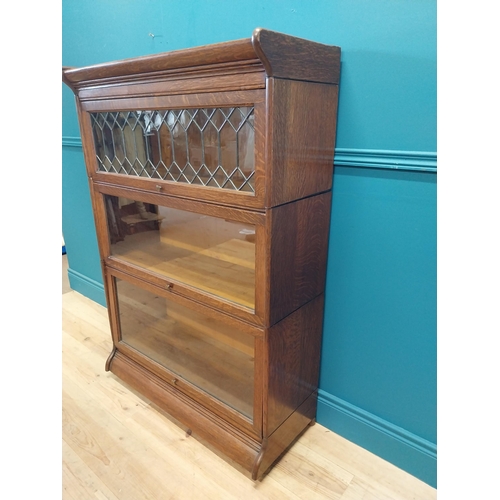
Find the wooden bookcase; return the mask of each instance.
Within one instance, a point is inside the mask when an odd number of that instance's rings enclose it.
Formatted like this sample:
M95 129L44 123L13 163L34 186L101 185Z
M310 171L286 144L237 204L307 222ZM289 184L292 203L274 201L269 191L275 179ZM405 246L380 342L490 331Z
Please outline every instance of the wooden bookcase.
M252 38L80 68L63 68L63 80L75 93L98 238L113 344L106 369L140 392L256 478L261 477L315 417L319 369L340 65L340 47L328 46L257 28Z

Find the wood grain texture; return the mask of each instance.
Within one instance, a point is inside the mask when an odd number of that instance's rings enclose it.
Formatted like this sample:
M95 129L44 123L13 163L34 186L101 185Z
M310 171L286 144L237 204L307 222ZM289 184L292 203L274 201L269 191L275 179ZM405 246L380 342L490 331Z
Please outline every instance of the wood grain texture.
M269 437L265 438L263 451L253 469L252 474L253 479L259 478L268 471L274 463L291 445L308 425L315 416L316 412L317 398L317 393L313 393L301 404L299 408L284 421Z
M262 329L252 324L239 320L232 315L193 300L186 298L180 294L176 293L175 289L161 288L148 281L143 281L134 274L129 274L112 268L108 268L107 276L116 278L126 280L137 286L163 297L171 299L181 305L201 312L206 315L215 319L219 319L235 328L240 329L251 336L259 337L263 337Z
M272 327L268 333L268 367L268 385L267 404L264 419L264 436L269 436L313 393L317 392L319 373L319 364L321 345L324 296L320 295ZM315 418L315 406L310 419Z
M269 326L274 324L324 291L327 256L330 212L331 202L331 191L322 194L274 208L269 210L270 220L268 224L268 240L270 260L269 269L269 293L270 297L268 322Z
M345 500L436 500L436 490L403 471L318 424L307 429L261 481L253 482L245 471L239 468L205 442L188 435L185 428L163 412L152 402L125 385L112 374L104 372L104 364L112 345L106 309L72 290L62 296L62 401L64 416L62 423L62 499L67 500L97 499L126 500L171 498L284 500L339 498Z
M260 387L253 383L254 401L254 412L250 420L232 407L222 403L220 399L201 390L191 382L175 371L176 361L167 364L162 362L162 348L158 345L158 351L152 350L150 344L145 351L133 342L131 346L123 341L122 332L130 332L130 321L134 324L138 321L126 316L127 323L124 328L120 322L120 315L123 308L119 308L115 293L112 300L113 318L113 324L117 326L117 330L113 330L117 352L125 359L135 363L168 385L172 386L176 395L181 391L204 407L208 413L217 415L237 428L244 430L255 439L261 437L262 417L262 396ZM244 334L251 338L246 341L252 343L252 338L259 339L265 334L262 330L226 315L176 294L141 281L135 277L109 268L107 287L111 290L115 290L114 276L137 287L138 292L142 290L149 292L157 297L163 297L173 302L174 310L176 306L187 308L192 312L191 319L203 316L207 322L220 326L216 335L219 340L225 337L225 341L233 344L237 343L237 338ZM263 350L261 341L255 340L255 347L254 376L256 381L263 381L263 365L260 358L256 358ZM141 335L154 336L154 332L148 331L146 320L136 328L139 340ZM228 371L221 367L213 366L214 373ZM114 358L107 364L107 369L111 369ZM167 345L163 346L167 351L176 347ZM164 333L168 338L173 333L169 330ZM173 343L179 347L179 342L174 339ZM143 304L143 309L148 310L147 304ZM117 332L120 332L120 337L116 340ZM184 323L189 323L189 319L185 319ZM210 364L210 358L204 362ZM221 394L219 386L216 391ZM152 343L158 342L150 338ZM143 341L148 344L148 338ZM235 379L240 378L235 373ZM183 348L189 347L184 344Z
M159 194L134 191L127 188L94 182L93 194L95 209L100 247L105 256L104 261L106 265L129 274L134 274L140 278L165 289L172 283L174 291L194 300L205 304L257 325L264 325L264 316L267 305L264 301L265 285L266 281L265 272L268 248L265 241L265 227L266 215L259 212L217 205ZM247 305L242 305L223 297L228 295L223 293L218 296L202 292L207 288L204 284L200 289L191 285L185 280L176 279L178 275L171 274L163 275L146 265L154 256L138 256L137 252L127 257L126 253L116 252L112 255L108 232L103 198L103 194L119 196L157 205L223 219L227 221L250 224L256 228L255 261L255 275L263 279L257 279L251 291L245 291L245 296L252 292L255 296L248 300ZM165 270L168 263L165 256L156 255L156 265ZM238 287L237 282L250 283L251 278L241 279L230 285ZM218 281L229 278L228 274L216 277ZM243 270L246 276L250 270L248 262ZM207 275L198 274L199 280L207 280L208 273ZM214 283L207 281L207 285L213 287ZM255 312L251 305L255 300ZM195 270L187 269L188 274Z
M191 252L171 246L166 249L159 244L150 244L147 248L140 249L128 248L124 245L117 245L115 257L157 274L164 275L171 288L176 281L176 289L179 290L180 286L187 285L188 289L198 289L219 298L225 299L231 303L239 304L253 310L255 301L255 275L254 270L248 267L229 263L219 256L222 252L227 253L235 248L239 250L238 245L220 245L218 249L219 255L208 255L209 251Z
M112 85L81 88L78 92L79 99L83 102L113 99L134 98L153 95L158 96L169 96L228 91L239 91L259 89L265 88L265 75L261 68L256 69L251 66L248 70L234 74L210 75L198 75L194 78L186 79L185 75L181 78L177 76L173 78L163 78L150 81L128 82Z
M120 99L97 100L85 101L81 102L82 111L92 112L115 111L129 111L140 110L196 108L203 107L225 107L233 105L238 106L243 106L264 101L265 95L264 90L247 90L243 91L236 90L232 91L214 91L210 93L167 95L157 95L153 94L142 97L124 97Z
M272 31L258 28L253 32L252 41L255 50L262 62L269 77L274 77L334 84L338 84L340 72L340 47L321 44Z
M182 306L166 298L160 298L156 295L120 280L117 285L120 309L121 329L121 341L177 375L173 380L176 387L183 391L185 381L220 401L239 411L249 418L253 418L254 372L254 360L255 356L254 337L230 326L191 309Z
M269 173L266 195L266 206L270 207L279 205L331 189L332 183L337 110L338 86L294 81L269 78L267 86L267 95L269 110L268 120L267 169Z
M129 262L122 261L114 257L110 257L105 260L106 269L119 271L136 277L144 282L148 282L164 290L169 290L170 293L175 293L199 303L202 303L214 309L257 326L263 326L264 322L260 313L254 311L229 301L204 293L198 289L191 287L180 281L175 280L170 277L165 277L146 270Z
M97 171L97 161L96 156L90 116L84 109L80 100L76 96L76 105L78 116L79 125L82 142L82 148L84 156L86 169L88 178L92 179L93 174Z
M263 66L268 76L337 84L339 80L340 62L340 48L294 37L262 28L256 28L251 38L168 52L89 66L85 68L63 68L63 80L74 90L100 82L108 85L135 81L140 74L142 80L161 77L166 80L181 71L195 73L200 77L208 70L213 72L226 73L237 67L242 73L244 66Z
M161 365L141 353L124 342L120 342L108 366L110 371L114 372L112 366L117 357L123 360L129 361L152 376L154 380L162 381L162 386L169 386L172 390L170 397L176 398L184 397L194 404L190 407L194 413L201 409L213 420L215 426L224 422L232 429L236 429L250 440L261 443L261 426L260 421L253 421L243 416L243 414L227 405L221 403L217 398L205 393L198 387L183 379L176 373L166 369ZM164 395L161 387L157 395L162 398L163 404L158 403L161 408L176 419L184 426L191 428L190 420L185 420L185 413L179 414L176 406L171 407L169 395ZM149 397L147 392L142 394L142 389L136 389L145 397ZM209 437L204 437L205 441L210 441ZM199 425L203 425L203 421L199 421ZM197 432L196 437L202 437ZM135 387L131 381L130 386ZM137 373L133 370L132 375ZM220 448L221 453L225 451Z
M94 180L102 186L114 186L154 193L160 193L185 200L200 201L205 201L213 205L233 207L246 208L257 211L264 211L264 190L260 189L261 195L250 193L207 186L193 185L179 183L112 173L98 172L93 172L92 175Z
M258 28L251 39L63 71L63 79L77 95L83 146L90 184L114 348L104 366L165 411L247 473L260 478L315 417L332 178L338 90L339 49ZM212 122L214 129L206 137L198 132L153 132L145 121L140 127L106 124L110 131L94 137L90 113L124 111L250 106L254 106L254 133L231 122L232 131ZM255 193L201 186L149 178L176 161L180 172L194 160L200 179L241 179L254 169ZM144 167L134 176L98 171L96 156L119 170L123 158L136 159ZM72 435L74 446L89 444L87 452L111 465L115 459L92 437ZM348 483L327 483L337 495L341 495ZM85 426L77 417L70 417L67 428ZM124 283L136 291L130 295L120 293ZM99 494L117 493L99 486ZM300 498L307 494L307 488L297 488ZM175 149L177 142L185 140L186 148ZM202 173L205 164L217 170ZM296 477L305 479L303 466ZM229 166L231 174L218 171ZM156 481L156 470L149 478Z
M155 221L151 224L151 218L142 219L137 215L131 228L125 221L125 229L121 239L111 244L111 252L114 257L171 280L241 305L253 310L255 306L255 248L254 233L251 242L241 231L255 231L254 225L156 205L146 205L159 214L154 216L160 219L159 223ZM131 199L131 204L125 205L122 209L112 208L112 216L121 221L128 220L131 216L123 216L124 210L129 208L134 209L138 205ZM119 199L113 198L117 206Z
M111 371L122 380L170 414L192 430L193 434L209 441L226 455L247 470L251 470L254 461L260 447L260 443L251 440L247 433L242 432L200 405L194 400L185 395L123 355L118 351L111 363Z
M126 80L131 75L142 75L146 76L177 69L194 68L202 66L218 65L222 63L233 63L237 61L248 61L250 64L256 62L256 55L250 39L243 39L235 41L226 42L152 55L93 65L83 68L72 68L64 70L64 76L71 84L76 85L91 81L97 81L105 79Z
M191 200L180 197L170 196L153 192L142 192L116 184L107 184L95 182L95 190L100 193L141 201L157 205L161 205L176 209L205 214L206 215L252 224L263 224L266 216L261 212L250 210L244 210L234 207L228 207L202 201ZM219 191L219 198L225 195Z
M254 193L170 181L97 171L96 153L90 121L89 113L96 112L201 108L242 106L250 105L255 107L255 150L265 150L265 129L266 123L264 99L266 94L262 91L246 91L216 92L200 94L169 95L169 96L156 95L140 98L109 99L80 102L81 116L82 138L88 171L88 175L98 182L147 191L162 193L194 200L203 200L221 205L260 209L264 207L265 182L263 154L259 155L255 152Z

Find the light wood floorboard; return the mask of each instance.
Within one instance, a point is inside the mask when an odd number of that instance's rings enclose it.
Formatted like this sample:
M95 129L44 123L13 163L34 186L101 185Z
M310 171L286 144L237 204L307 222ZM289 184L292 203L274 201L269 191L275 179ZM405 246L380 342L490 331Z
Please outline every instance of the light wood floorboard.
M199 499L306 499L379 500L436 499L436 490L403 471L318 424L308 429L263 480L255 483L193 437L155 406L122 383L113 374L104 372L104 363L111 349L111 342L106 309L74 291L63 293L63 453L62 476L63 499L132 500Z

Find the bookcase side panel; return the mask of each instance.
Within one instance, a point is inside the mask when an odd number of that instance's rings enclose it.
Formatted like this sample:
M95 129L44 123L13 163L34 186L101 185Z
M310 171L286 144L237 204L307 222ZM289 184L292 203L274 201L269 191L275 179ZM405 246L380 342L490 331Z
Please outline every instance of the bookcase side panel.
M264 436L268 437L313 393L317 390L318 384L324 301L324 296L320 295L310 302L271 328L268 333L268 401L266 417L264 424Z
M272 171L272 183L266 199L267 206L276 206L331 189L332 183L338 95L338 86L273 78L267 78L269 107L268 126L270 130L267 152L269 167Z
M268 326L273 325L324 291L331 206L331 191L274 208L269 211L270 217L270 233L268 241L270 248L270 301Z

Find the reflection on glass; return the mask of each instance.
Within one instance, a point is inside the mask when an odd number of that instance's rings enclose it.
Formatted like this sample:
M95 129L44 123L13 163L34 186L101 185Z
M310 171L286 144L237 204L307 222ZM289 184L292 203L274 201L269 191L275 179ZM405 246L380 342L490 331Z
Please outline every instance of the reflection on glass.
M255 307L255 226L251 225L122 198L105 195L105 202L112 255L172 279L252 309Z
M117 287L122 341L204 391L251 419L253 412L254 342L252 337L207 316L179 305L174 302L137 287L123 280L117 280Z
M250 106L225 108L200 108L171 110L102 112L90 114L97 159L100 171L206 186L254 193L254 108Z

